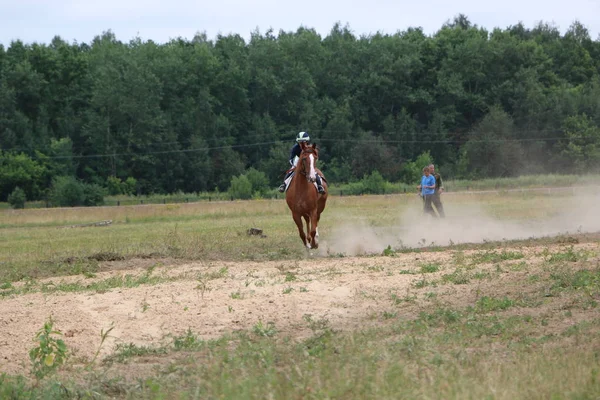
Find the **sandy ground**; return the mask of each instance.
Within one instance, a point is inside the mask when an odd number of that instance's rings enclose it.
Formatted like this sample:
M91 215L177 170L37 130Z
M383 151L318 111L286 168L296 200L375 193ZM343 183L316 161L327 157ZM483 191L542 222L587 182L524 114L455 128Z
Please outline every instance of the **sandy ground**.
M133 343L139 346L156 346L170 342L173 336L185 334L188 329L203 339L212 339L237 330L250 330L260 321L274 324L280 335L301 338L311 335L306 319L309 314L313 320L327 319L333 329L354 330L381 323L383 312L396 312L399 318L414 318L425 307L433 305L426 293L436 293L436 305L472 306L481 295L518 297L526 295L516 283L539 270L542 261L541 248L524 247L511 249L525 253L526 259L509 261L504 264L526 262L526 267L513 270L505 266L499 275L497 265L478 265L477 270L495 272L493 279L473 280L467 285L442 284L418 289L413 285L424 278L436 279L455 270L457 251L396 254L392 257L374 256L370 257L312 258L297 261L251 262L228 263L222 262L178 264L166 261L132 260L101 264L101 271L93 279L80 276L62 277L45 280L46 284L77 283L84 285L120 276L143 276L153 264L152 275L172 280L161 284L97 291L59 292L49 294L37 293L0 297L0 373L25 373L31 369L27 351L36 345L32 338L51 315L73 356L82 361L90 360L100 345L100 332L114 326L110 336L101 349L100 358L112 353L117 343ZM431 274L406 274L407 270L417 272L424 263L440 263L441 271ZM575 244L575 249L599 250L598 243ZM539 294L545 289L532 283L531 290ZM551 251L564 251L564 246L545 246ZM476 251L465 251L458 255L468 256ZM413 299L405 302L395 299Z

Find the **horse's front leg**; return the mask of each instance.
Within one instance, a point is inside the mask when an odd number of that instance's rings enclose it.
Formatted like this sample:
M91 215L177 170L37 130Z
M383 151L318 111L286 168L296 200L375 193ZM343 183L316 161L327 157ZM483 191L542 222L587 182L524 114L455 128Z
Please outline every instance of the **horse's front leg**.
M309 215L304 215L304 218L306 222L306 228L307 240L307 244L306 242L307 249L311 249L313 246L313 239L310 235L311 227L311 220Z
M302 240L304 245L310 248L310 244L307 243L307 238L304 232L304 228L301 215L296 213L293 213L293 219L297 226L299 234Z
M309 236L313 248L318 248L318 223L319 217L317 211L315 211L311 214L310 218L311 222L311 230L306 232L309 232Z

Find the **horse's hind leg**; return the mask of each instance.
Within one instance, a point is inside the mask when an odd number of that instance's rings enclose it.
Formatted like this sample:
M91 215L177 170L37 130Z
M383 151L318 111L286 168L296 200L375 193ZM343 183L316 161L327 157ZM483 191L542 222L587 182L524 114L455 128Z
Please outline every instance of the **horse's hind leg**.
M293 215L293 219L297 226L299 233L304 245L310 248L310 244L307 243L307 238L304 232L304 229L301 215L294 213Z

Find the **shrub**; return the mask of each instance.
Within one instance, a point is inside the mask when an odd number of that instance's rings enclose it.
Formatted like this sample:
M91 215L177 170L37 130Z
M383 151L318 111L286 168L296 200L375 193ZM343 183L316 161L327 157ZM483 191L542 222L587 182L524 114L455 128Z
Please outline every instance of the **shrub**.
M240 175L232 178L229 190L229 194L234 198L239 199L250 199L252 196L252 185L250 181L246 175Z
M250 168L245 175L251 184L252 192L254 193L258 192L260 196L264 196L264 195L269 189L269 181L265 173L257 170L253 168Z
M104 204L105 189L99 185L95 184L89 184L81 183L83 190L84 195L83 198L83 205L88 206L98 206Z
M123 193L124 194L131 195L135 194L137 186L137 181L136 179L132 177L128 177L123 183L122 187Z
M386 182L382 176L378 171L373 171L370 175L366 175L362 180L363 188L365 193L376 194L380 194L385 192Z
M420 183L421 178L423 174L422 170L426 166L430 165L433 161L433 160L428 150L420 155L413 161L406 162L403 166L401 173L401 181L409 184Z
M84 201L84 190L82 185L76 178L69 176L61 176L53 179L50 197L51 201L54 206L65 207L71 207L83 205Z
M124 182L119 178L113 176L107 177L106 185L109 195L118 195L123 194L128 195L132 195L136 192L137 180L132 177L128 177Z
M106 184L109 196L110 195L118 195L123 194L122 182L121 179L113 176L108 176Z
M50 195L50 199L53 205L61 207L88 206L94 206L103 204L105 191L102 187L96 184L86 184L78 180L74 177L68 176L56 177L53 181Z
M9 195L7 200L10 205L15 209L23 209L25 206L26 199L26 195L24 191L20 187L16 187L10 195Z

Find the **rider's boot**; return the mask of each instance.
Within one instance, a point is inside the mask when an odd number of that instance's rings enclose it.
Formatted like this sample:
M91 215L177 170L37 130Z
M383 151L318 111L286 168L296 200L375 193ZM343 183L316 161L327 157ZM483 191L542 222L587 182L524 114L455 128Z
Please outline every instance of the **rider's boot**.
M317 173L316 177L317 189L320 194L324 194L325 192L325 190L323 186L322 187L322 182L321 178Z
M286 182L288 178L292 175L293 171L294 170L292 170L288 172L284 178L284 182L279 186L278 191L282 193L285 192L286 186Z

